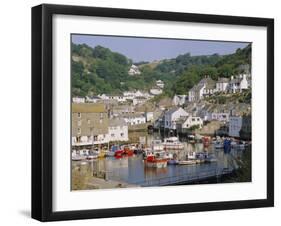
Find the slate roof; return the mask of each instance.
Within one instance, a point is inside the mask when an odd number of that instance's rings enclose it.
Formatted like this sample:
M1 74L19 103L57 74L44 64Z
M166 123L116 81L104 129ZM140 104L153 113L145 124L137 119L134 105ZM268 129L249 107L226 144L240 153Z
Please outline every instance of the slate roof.
M114 119L110 119L109 122L109 126L113 127L120 126L126 126L126 123L124 119L120 118L116 118Z

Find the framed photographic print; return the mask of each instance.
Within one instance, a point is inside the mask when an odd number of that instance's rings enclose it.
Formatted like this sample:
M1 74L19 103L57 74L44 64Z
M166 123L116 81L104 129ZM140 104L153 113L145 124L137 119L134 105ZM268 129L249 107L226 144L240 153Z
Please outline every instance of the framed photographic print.
M268 207L274 206L274 19L194 14L183 13L43 4L32 8L32 217L41 221L47 221L173 213L245 208Z

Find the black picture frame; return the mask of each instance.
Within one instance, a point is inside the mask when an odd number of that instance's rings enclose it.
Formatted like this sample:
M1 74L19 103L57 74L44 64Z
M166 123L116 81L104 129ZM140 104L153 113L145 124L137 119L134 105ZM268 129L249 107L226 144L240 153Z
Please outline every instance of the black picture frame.
M32 218L42 221L50 221L95 218L120 217L128 216L187 212L238 209L264 207L269 207L274 206L274 20L265 18L210 15L170 12L152 11L110 8L87 7L79 6L55 5L43 4L32 8ZM267 27L267 129L266 133L267 137L267 198L255 200L215 202L187 204L178 204L122 208L99 209L91 210L79 210L56 212L52 210L52 143L52 113L53 109L52 104L52 34L52 19L55 14L105 17L156 20L220 24L227 25L242 25L263 27Z

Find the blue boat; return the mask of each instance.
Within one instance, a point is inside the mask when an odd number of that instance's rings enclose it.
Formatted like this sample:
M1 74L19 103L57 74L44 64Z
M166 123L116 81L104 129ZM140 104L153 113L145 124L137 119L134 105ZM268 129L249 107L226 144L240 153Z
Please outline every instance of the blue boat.
M224 146L223 144L224 148L224 152L226 153L229 153L231 150L231 140L227 139L224 140Z
M167 161L167 164L170 165L178 165L179 162L177 161L179 160L171 159Z

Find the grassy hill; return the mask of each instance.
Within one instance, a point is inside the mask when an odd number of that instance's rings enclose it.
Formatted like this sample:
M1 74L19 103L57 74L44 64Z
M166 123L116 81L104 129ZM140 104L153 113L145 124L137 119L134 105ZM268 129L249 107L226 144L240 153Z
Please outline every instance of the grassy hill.
M89 95L95 95L103 93L112 94L119 94L123 91L136 89L149 90L155 83L155 81L160 79L165 82L165 87L163 97L168 96L172 96L175 94L186 94L190 88L204 76L209 75L214 79L221 77L228 77L245 69L244 65L250 65L251 59L251 47L250 45L243 49L238 49L234 54L222 55L215 54L207 56L191 56L189 53L181 55L173 59L167 59L159 61L134 63L141 69L141 75L133 76L128 75L128 71L133 61L122 54L114 52L107 48L100 46L93 48L85 44L80 45L72 44L72 60L71 64L72 70L72 95L84 96Z

